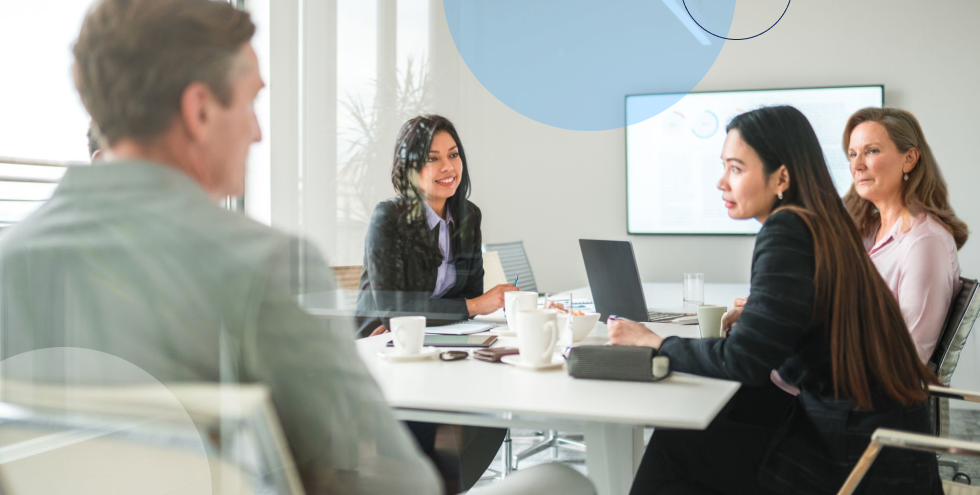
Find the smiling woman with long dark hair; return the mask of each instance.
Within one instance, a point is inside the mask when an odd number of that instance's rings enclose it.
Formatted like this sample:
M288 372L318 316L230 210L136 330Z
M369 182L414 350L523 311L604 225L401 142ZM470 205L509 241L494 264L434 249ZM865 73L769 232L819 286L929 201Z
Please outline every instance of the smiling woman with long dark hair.
M731 219L755 219L762 223L753 252L750 297L728 338L691 339L663 338L641 324L610 319L610 340L615 344L653 347L669 359L673 370L742 382L742 389L705 432L656 430L649 445L632 488L631 494L769 494L820 495L836 493L870 441L870 434L879 427L928 433L927 384L936 382L935 375L920 361L896 301L864 249L863 240L834 187L816 136L805 116L793 107L768 107L739 115L730 122L722 156L724 172L718 185ZM861 483L862 494L942 494L934 454L885 450ZM801 393L795 397L779 392L769 382L773 368Z
M484 294L481 223L481 210L467 199L471 187L470 176L462 143L454 126L448 119L435 114L409 119L402 127L395 146L391 178L397 197L378 203L372 216L365 241L365 253L357 304L358 336L363 337L384 332L391 316L410 314L426 316L429 326L450 323L493 312L503 307L503 293L517 289L511 285L499 285Z
M453 123L437 114L412 118L402 126L395 147L391 178L397 197L378 203L371 220L365 242L365 252L356 311L360 337L386 333L391 316L423 315L429 326L451 323L491 313L503 307L505 292L517 290L513 285L499 285L484 294L484 272L482 260L481 210L468 199L471 183L463 145ZM468 427L443 427L438 430L454 435L458 468L447 466L435 452L437 424L408 422L408 426L424 451L436 461L449 493L467 490L487 468L500 446L506 429Z

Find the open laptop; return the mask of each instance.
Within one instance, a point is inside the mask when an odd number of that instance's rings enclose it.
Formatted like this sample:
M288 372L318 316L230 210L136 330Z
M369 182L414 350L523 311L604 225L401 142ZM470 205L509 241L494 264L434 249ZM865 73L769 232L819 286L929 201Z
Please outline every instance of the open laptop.
M667 322L686 315L682 313L670 313L656 312L647 308L642 285L631 242L627 241L594 240L580 239L580 245L596 310L600 315L601 321L606 322L610 315L616 315L640 322Z

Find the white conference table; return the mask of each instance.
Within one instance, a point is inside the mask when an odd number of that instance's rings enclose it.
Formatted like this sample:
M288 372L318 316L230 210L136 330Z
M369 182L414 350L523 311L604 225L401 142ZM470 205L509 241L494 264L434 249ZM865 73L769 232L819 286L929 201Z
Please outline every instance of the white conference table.
M310 313L321 316L353 316L359 290L335 290L301 295L298 298L301 305ZM682 307L682 283L644 283L643 287L647 304L651 308L663 311L680 311ZM705 303L728 306L730 308L734 299L748 296L749 284L715 284L706 284L704 289ZM591 300L592 296L589 287L583 287L571 291L576 300ZM483 321L503 322L503 312L501 310L493 314L475 318ZM560 298L569 292L557 293Z
M426 361L394 363L377 356L391 336L381 335L357 341L357 348L399 419L454 424L514 428L553 429L584 434L588 472L600 495L627 494L644 450L643 426L695 429L705 429L739 388L739 383L677 373L657 383L622 382L574 379L563 369L547 371L530 371L499 363L488 363L473 359L445 362L435 359ZM721 304L747 294L747 285L706 285L706 302ZM661 335L699 338L697 325L647 324ZM675 288L679 295L680 284L644 284L648 302L664 299L663 306L669 309L668 296ZM600 345L606 342L606 326L600 323L580 345ZM516 337L501 337L494 346L517 347ZM590 298L587 288L574 291L576 298Z

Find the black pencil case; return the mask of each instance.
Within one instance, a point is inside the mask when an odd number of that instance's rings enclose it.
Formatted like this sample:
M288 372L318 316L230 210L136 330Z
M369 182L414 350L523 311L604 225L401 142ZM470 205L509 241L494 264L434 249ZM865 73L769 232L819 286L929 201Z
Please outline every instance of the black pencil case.
M625 381L634 381L651 382L663 379L670 374L669 359L665 356L658 356L656 349L648 347L608 346L581 346L572 348L568 358L567 369L570 376L577 378Z

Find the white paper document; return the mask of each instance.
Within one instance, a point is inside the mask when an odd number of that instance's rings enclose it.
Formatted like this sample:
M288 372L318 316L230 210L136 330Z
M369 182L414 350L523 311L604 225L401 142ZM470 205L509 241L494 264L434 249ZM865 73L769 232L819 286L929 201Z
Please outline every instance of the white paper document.
M496 326L491 323L475 321L465 321L448 325L432 327L426 327L425 332L428 334L455 335L463 335L480 333L491 329Z

